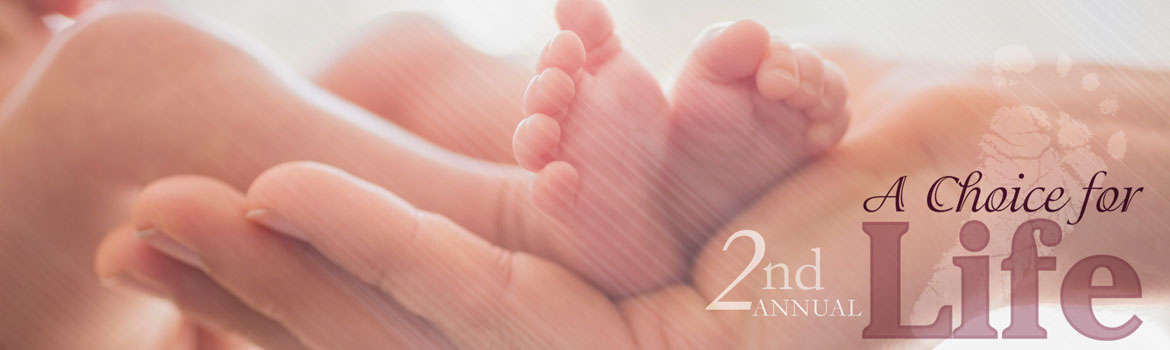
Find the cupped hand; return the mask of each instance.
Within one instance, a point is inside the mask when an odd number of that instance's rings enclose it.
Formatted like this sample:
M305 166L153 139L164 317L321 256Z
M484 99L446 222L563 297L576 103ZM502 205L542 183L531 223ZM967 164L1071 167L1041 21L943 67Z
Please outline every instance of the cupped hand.
M98 271L104 278L150 288L154 294L172 301L189 316L210 329L239 333L265 347L285 348L295 343L314 348L727 348L731 334L704 308L706 301L690 286L677 286L614 301L560 265L526 253L503 249L438 215L418 210L392 193L332 167L314 163L292 163L276 167L259 176L245 195L218 181L199 177L171 177L147 186L135 204L132 224L110 234L98 251Z

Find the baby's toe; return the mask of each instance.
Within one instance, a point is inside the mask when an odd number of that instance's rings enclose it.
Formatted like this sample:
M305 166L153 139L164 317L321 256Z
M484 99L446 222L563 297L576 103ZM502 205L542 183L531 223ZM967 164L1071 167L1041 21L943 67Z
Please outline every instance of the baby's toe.
M585 48L590 50L605 43L612 35L614 28L613 20L607 8L597 0L561 0L558 4L556 10L556 18L561 28L575 33L580 36Z
M807 115L812 119L817 120L827 120L835 118L845 118L845 107L848 96L848 86L847 79L842 69L834 63L830 61L825 63L824 87L822 97L819 103L806 110Z
M549 116L542 114L535 114L521 121L516 130L513 139L513 148L517 162L524 168L531 171L538 171L556 158L559 147L561 129L558 123Z
M540 74L533 78L525 92L523 99L524 112L528 115L540 113L560 119L574 96L575 90L573 79L565 72L557 68L547 68Z
M550 41L541 54L538 60L538 69L542 71L547 68L558 68L569 73L574 73L581 69L584 64L586 56L585 49L580 37L573 32L565 30L559 33Z
M735 81L749 76L756 72L762 59L768 51L769 35L768 30L758 23L750 20L743 20L729 25L724 24L711 27L702 37L695 48L689 64L691 68L699 70L706 78L718 81Z
M797 76L800 82L799 87L796 92L787 98L786 101L791 107L803 109L811 107L818 103L821 97L824 83L824 62L820 55L809 46L801 44L792 45L792 51L797 61L798 72Z
M552 39L539 59L543 71L530 82L523 98L524 112L529 116L518 125L513 138L513 151L517 161L524 168L533 171L539 170L555 159L559 146L561 129L559 123L563 121L567 110L575 95L575 83L572 74L576 74L583 66L585 59L585 51L580 39L574 32L563 31Z
M543 72L532 80L525 94L523 101L524 110L529 116L518 125L513 137L513 152L518 163L526 169L533 171L539 170L556 158L559 147L561 129L559 123L565 119L565 112L574 98L575 88L572 78L559 68L546 68Z
M788 44L778 40L774 40L764 58L756 75L757 89L763 97L773 100L783 100L796 93L800 85L797 58Z
M586 66L595 67L609 60L621 52L620 42L614 34L614 26L612 18L607 8L597 0L562 0L557 4L556 15L557 21L562 29L575 33L579 38L586 52Z
M813 155L829 149L838 143L843 137L847 130L849 122L849 118L843 117L848 115L848 108L842 108L841 117L834 118L827 120L822 120L811 122L805 131L805 136L809 152Z

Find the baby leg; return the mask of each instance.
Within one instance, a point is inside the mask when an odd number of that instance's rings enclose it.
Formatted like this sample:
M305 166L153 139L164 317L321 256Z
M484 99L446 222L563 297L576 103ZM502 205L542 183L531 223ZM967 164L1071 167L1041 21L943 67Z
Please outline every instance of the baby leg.
M384 117L412 133L450 150L477 158L504 163L512 163L511 134L522 116L520 102L531 68L526 60L491 56L466 45L435 20L420 14L393 14L374 21L353 45L346 49L317 74L314 80L320 86L355 104Z
M123 347L117 338L149 341L122 328L106 330L105 326L146 319L138 312L149 306L107 292L88 276L91 255L103 231L125 220L130 198L144 184L167 175L186 173L210 175L242 189L265 168L290 160L317 160L342 166L397 191L427 210L441 212L494 242L513 247L525 246L525 231L545 232L537 214L530 220L505 213L530 213L521 194L528 176L515 169L468 159L431 145L300 80L273 62L263 60L250 45L209 33L215 29L163 14L165 10L116 11L107 8L88 13L71 29L55 37L31 73L0 108L0 163L5 164L0 183L0 196L13 204L0 213L0 225L5 233L4 249L36 254L2 254L0 276L28 283L0 285L0 293L11 296L0 304L11 316L0 321L0 337L16 348ZM33 330L54 328L76 337L45 336ZM32 285L66 285L70 288L28 288Z

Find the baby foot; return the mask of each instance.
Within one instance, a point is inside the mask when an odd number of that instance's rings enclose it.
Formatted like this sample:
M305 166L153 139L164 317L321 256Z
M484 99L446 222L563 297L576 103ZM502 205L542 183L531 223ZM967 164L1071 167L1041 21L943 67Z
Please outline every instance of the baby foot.
M700 38L672 92L670 152L666 170L669 177L663 192L674 204L668 207L668 218L689 218L686 222L675 221L674 232L698 232L706 239L706 234L804 161L836 144L845 132L848 120L846 79L837 64L824 60L808 46L785 44L757 23L745 20L732 24L712 27Z
M669 128L667 117L669 109L665 96L649 72L620 46L607 10L594 0L564 0L558 4L557 17L563 29L549 44L539 59L541 72L530 84L524 98L525 113L530 115L517 126L513 148L520 166L537 172L531 188L532 199L541 210L566 226L571 234L558 238L570 243L556 245L572 249L555 249L559 259L612 294L623 294L645 290L677 278L685 265L682 251L668 233L657 204L661 202L657 190Z
M558 6L558 19L565 31L554 37L540 58L542 72L531 82L523 103L528 117L517 127L513 149L521 166L537 172L531 191L534 203L568 229L563 248L555 252L559 259L613 295L639 292L677 280L685 269L690 252L733 213L804 160L834 144L845 128L845 82L842 74L805 46L790 47L772 39L764 28L753 22L741 22L711 33L697 46L676 88L671 105L649 73L619 46L608 11L595 0L563 0Z

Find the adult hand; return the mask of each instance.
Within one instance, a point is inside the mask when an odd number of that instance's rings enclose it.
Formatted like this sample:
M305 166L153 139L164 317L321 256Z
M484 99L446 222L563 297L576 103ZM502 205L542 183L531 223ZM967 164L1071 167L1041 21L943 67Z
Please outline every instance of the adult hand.
M314 163L292 163L271 169L259 177L245 195L220 182L204 178L180 177L161 180L146 188L135 204L133 224L141 239L125 228L109 236L98 253L98 269L101 276L147 285L211 329L246 330L245 335L263 346L282 347L298 341L315 348L657 348L729 348L730 335L704 307L707 303L689 286L677 286L621 300L612 300L563 267L527 253L503 249L435 214L418 210L390 192L334 168Z

